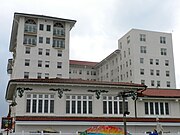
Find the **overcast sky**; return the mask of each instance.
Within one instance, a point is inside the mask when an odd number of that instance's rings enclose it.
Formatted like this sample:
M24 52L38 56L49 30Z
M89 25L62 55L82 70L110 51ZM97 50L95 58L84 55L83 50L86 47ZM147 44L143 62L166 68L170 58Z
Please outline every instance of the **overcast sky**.
M99 62L108 55L118 48L117 40L121 37L131 29L134 28L141 29L164 32L172 33L173 39L174 58L175 62L176 80L177 88L180 88L180 67L180 63L178 59L180 56L179 50L180 50L180 1L178 0L0 0L0 100L0 117L7 115L7 111L8 109L7 104L4 98L7 85L9 77L6 72L7 60L12 57L8 50L14 12L26 13L43 15L75 20L77 21L75 25L71 31L70 44L70 59L78 60L91 61Z

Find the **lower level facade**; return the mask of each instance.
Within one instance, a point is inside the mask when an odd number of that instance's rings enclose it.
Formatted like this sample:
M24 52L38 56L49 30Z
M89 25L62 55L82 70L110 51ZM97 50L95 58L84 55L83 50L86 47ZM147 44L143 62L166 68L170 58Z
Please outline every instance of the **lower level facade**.
M55 131L65 133L72 133L83 132L88 128L93 126L108 125L124 128L123 127L126 122L128 132L133 133L143 133L151 131L155 128L158 123L161 124L164 129L163 133L176 133L180 132L180 90L158 89L147 89L145 85L140 84L113 82L91 81L79 79L64 79L56 78L54 79L20 79L10 80L7 87L6 96L6 100L10 103L9 107L9 116L13 118L14 122L13 132L17 133L21 132L38 133L46 129L52 129Z

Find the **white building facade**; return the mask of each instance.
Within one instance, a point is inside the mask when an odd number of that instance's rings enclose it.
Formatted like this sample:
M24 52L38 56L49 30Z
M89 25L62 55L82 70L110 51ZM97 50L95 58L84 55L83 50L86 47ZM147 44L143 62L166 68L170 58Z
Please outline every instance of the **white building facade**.
M10 75L11 73L11 79L20 78L53 78L58 77L69 78L69 46L70 30L74 25L76 21L72 20L65 19L46 16L40 15L36 15L20 13L15 13L14 16L9 51L13 53L13 58L9 60L8 68L7 70Z
M97 80L104 81L108 81L129 82L145 84L149 87L154 88L158 87L161 88L176 88L175 74L174 65L173 48L172 43L172 35L169 33L158 32L148 31L144 30L132 29L121 38L118 41L118 50L115 51L99 63L96 65L99 75Z
M118 82L120 83L114 82L93 81L78 79L66 79L56 78L54 79L14 79L9 81L6 93L6 100L11 101L12 106L10 106L11 112L11 117L13 117L15 121L14 126L14 131L17 133L21 132L30 133L35 133L40 132L46 129L52 129L59 132L66 133L75 133L84 131L90 127L100 125L110 125L123 128L124 124L123 117L123 112L131 112L126 116L127 128L130 133L138 133L143 134L150 131L155 128L157 123L156 119L158 118L160 123L164 129L164 133L176 133L180 132L180 115L180 90L171 89L146 89L146 85ZM123 111L123 99L121 93L123 92L138 93L138 98L133 98L129 96L125 98L125 110Z
M46 128L52 128L57 131L61 131L65 133L75 133L78 131L83 131L89 127L99 125L106 125L123 126L123 112L131 112L127 117L128 130L132 133L143 133L151 130L157 125L156 118L159 118L161 123L165 128L165 132L178 133L180 128L180 90L176 90L172 41L171 34L167 33L156 32L133 29L124 36L118 42L118 49L113 52L100 62L92 62L73 60L69 60L69 47L70 31L76 22L75 20L64 19L60 18L38 15L19 13L15 13L13 24L9 50L13 53L13 58L9 60L7 70L11 77L7 87L5 99L10 103L11 117L13 117L15 122L14 128L15 132L34 132L41 131ZM125 98L125 107L123 111L122 98L117 95L122 92L129 92L129 91L137 94L133 101L132 96ZM153 88L146 90L146 86Z

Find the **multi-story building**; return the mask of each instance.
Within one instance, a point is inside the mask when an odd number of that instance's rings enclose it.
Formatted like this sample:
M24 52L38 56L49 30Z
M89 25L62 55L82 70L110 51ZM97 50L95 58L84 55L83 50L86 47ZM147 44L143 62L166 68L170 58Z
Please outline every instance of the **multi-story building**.
M8 69L8 73L11 74L11 79L18 78L54 78L58 77L69 78L69 39L71 29L74 25L76 21L74 20L65 19L41 15L37 15L20 13L15 13L14 16L9 51L13 53L13 58L9 60Z
M174 65L173 51L172 42L172 36L170 33L166 33L149 31L144 30L132 29L126 34L118 40L118 49L113 52L108 56L100 62L95 65L93 69L96 69L97 75L97 80L100 81L123 82L129 82L145 84L149 87L154 88L158 87L161 88L176 88L175 74Z
M79 78L85 80L96 80L97 76L96 73L96 69L94 69L94 66L98 63L96 62L90 62L84 61L70 60L70 64L69 77L72 78Z
M176 88L175 74L174 65L173 49L172 42L172 36L170 33L156 32L143 30L133 29L126 34L121 38L118 41L118 47L120 51L119 63L120 71L120 81L125 81L137 83L145 84L149 87L173 88Z
M51 128L64 133L76 134L77 131L83 131L91 126L100 125L104 125L123 126L126 117L129 132L133 133L139 133L144 134L144 132L149 131L155 127L157 123L156 119L158 118L165 129L164 132L179 132L180 126L178 123L180 122L180 90L175 90L175 78L171 34L133 29L120 39L118 45L120 47L100 62L89 62L85 61L69 60L69 33L76 21L72 20L46 16L20 13L15 13L13 23L12 32L9 51L13 53L13 58L9 60L7 72L11 75L11 79L8 84L5 98L9 103L9 113L8 117L13 117L15 122L14 126L15 132L35 132L42 131L47 128ZM146 84L150 87L163 87L157 88L146 89Z

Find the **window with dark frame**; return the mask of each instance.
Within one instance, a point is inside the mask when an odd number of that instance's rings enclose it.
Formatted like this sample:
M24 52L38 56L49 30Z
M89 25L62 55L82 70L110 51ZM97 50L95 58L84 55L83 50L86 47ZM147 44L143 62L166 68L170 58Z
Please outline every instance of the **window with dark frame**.
M44 25L42 24L39 25L39 30L44 30Z
M51 25L47 25L46 27L46 31L51 31Z
M25 54L30 54L31 47L30 49L30 47L26 47L25 50Z

